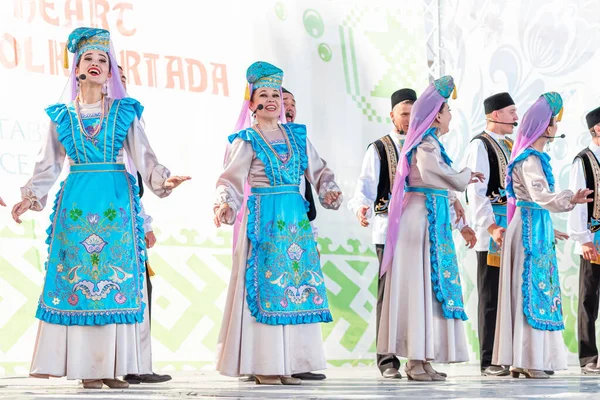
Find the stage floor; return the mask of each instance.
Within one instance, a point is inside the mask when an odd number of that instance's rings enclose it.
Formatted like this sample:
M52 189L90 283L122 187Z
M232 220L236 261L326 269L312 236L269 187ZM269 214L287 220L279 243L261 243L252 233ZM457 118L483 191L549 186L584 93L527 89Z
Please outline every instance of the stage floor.
M507 398L596 399L600 399L600 377L581 376L577 367L559 373L547 380L514 379L509 377L499 378L484 378L479 376L477 366L469 365L437 367L451 376L445 383L425 383L409 382L404 374L401 380L385 380L372 368L335 368L327 371L328 379L322 382L306 382L301 386L264 386L240 382L236 379L222 377L214 372L177 372L172 374L174 379L167 383L151 385L132 385L128 390L83 390L77 382L60 379L45 380L26 378L0 378L0 399L138 399L143 400L188 398L235 399L386 399L390 398L431 399L468 398L472 399Z

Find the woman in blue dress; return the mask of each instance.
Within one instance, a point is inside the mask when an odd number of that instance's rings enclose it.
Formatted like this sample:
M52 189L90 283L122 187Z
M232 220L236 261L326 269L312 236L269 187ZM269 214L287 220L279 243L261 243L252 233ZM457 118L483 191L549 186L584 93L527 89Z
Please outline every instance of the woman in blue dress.
M492 364L497 365L511 365L511 376L517 378L521 375L535 379L549 379L547 372L567 369L567 352L562 332L564 328L559 272L556 255L556 239L568 239L567 235L554 229L550 213L570 212L576 205L593 201L586 198L592 191L587 189L574 192L567 190L557 190L549 156L544 150L547 144L554 140L563 111L563 99L557 92L548 92L539 97L523 117L507 169L506 184L508 199L507 215L508 225L502 245L497 319Z
M69 379L82 379L85 388L101 389L104 384L112 388L128 387L127 383L117 379L121 375L151 373L151 367L140 353L139 326L144 317L145 248L143 222L139 216L140 206L136 179L126 172L122 159L125 150L143 177L146 185L159 197L165 197L189 177L171 176L168 169L159 164L140 123L143 108L138 101L128 97L122 86L108 31L94 28L77 28L70 35L67 45L70 52L75 53L71 77L72 101L66 104L56 104L45 109L51 121L46 143L42 149L32 177L21 190L22 200L13 207L13 218L20 224L20 216L28 210L40 211L45 207L48 193L61 172L66 157L71 168L55 199L47 241L49 252L45 267L45 280L36 315L40 321L30 374L42 378L65 376Z
M284 122L281 87L283 73L279 68L264 62L256 62L247 71L248 87L237 128L245 128L230 136L231 145L226 157L225 170L218 179L215 206L215 225L232 224L243 203L245 181L251 188L233 257L232 272L217 349L217 371L226 376L255 375L258 384L301 384L292 374L324 369L326 365L319 323L332 321L315 240L306 214L307 205L298 188L303 175L317 189L321 203L325 208L338 209L342 200L341 192L335 182L333 173L319 156L307 137L306 126ZM255 123L250 124L249 109L255 114Z

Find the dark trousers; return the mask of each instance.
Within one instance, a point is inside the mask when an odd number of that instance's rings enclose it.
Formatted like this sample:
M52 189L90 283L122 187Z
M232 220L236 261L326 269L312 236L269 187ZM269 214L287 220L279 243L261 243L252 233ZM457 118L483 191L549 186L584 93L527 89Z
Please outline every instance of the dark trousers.
M578 321L579 359L582 367L590 363L596 364L598 360L598 350L596 344L596 340L595 323L598 317L600 293L600 265L596 265L580 257L579 297L578 304Z
M149 325L151 325L151 314L152 294L152 288L151 279L149 274L147 270L146 279L146 283L148 296L147 303L149 319ZM148 264L146 262L146 268Z
M498 296L500 268L488 265L487 260L488 251L483 252L477 251L477 277L478 299L478 331L480 350L480 364L482 370L492 365L492 360L498 303Z
M393 368L400 369L400 361L395 355L381 354L377 354L377 366L382 373L389 368ZM378 338L382 306L383 302L385 287L385 275L378 278L378 291L376 313L376 335ZM376 251L379 262L379 266L380 270L384 251L384 245L377 244L376 247Z

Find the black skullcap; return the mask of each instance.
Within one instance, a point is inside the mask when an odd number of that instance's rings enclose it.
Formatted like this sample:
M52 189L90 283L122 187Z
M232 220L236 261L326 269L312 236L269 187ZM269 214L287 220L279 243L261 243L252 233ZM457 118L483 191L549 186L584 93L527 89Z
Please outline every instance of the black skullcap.
M409 100L413 101L413 102L417 100L417 96L415 91L411 89L407 88L403 88L403 89L398 90L392 94L391 99L391 107L392 109L398 104L404 101Z
M502 92L489 97L484 100L484 112L486 115L496 111L515 104L515 103L511 96L506 92Z
M288 90L284 87L282 87L282 93L288 93L292 95L293 96L294 96L293 93Z
M590 129L600 122L600 107L597 108L589 112L586 116L586 120L588 128L589 129Z

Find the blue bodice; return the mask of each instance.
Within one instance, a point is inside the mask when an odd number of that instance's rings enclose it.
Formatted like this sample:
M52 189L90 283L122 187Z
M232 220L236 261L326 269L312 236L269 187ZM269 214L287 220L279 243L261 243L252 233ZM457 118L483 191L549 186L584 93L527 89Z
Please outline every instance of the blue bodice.
M308 165L308 158L306 152L306 125L289 123L281 125L287 135L288 141L271 143L266 140L259 132L252 128L245 129L229 136L229 141L232 142L236 139L239 138L248 142L252 145L257 157L265 166L265 172L270 182L271 186L290 185L300 185L301 179Z
M117 157L123 146L127 133L135 118L140 118L144 109L137 100L130 98L115 100L108 99L108 105L101 129L94 135L96 129L100 123L101 115L94 115L88 116L79 121L74 103L65 104L59 103L46 108L46 113L57 126L58 139L64 147L68 156L77 164L94 163L112 163L117 162ZM80 128L83 122L83 129Z

